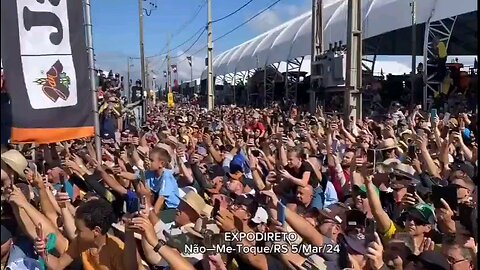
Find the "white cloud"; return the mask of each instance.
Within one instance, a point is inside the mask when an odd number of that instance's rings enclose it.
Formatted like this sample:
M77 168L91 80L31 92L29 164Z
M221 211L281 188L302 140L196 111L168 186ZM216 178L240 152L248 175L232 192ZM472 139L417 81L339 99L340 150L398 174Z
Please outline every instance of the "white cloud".
M283 22L282 21L277 11L273 10L268 10L262 13L250 22L249 25L252 29L253 30L259 33L261 33L269 30L281 24Z
M311 9L311 0L304 0L302 1L298 1L297 4L279 4L268 10L264 12L258 16L249 23L250 28L257 33L262 33L271 29L289 20L302 14L307 11Z

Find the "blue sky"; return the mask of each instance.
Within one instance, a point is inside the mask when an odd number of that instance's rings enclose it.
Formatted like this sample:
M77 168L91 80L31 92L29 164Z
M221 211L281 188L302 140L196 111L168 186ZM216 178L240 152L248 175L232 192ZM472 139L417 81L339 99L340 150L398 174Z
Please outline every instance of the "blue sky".
M92 2L92 10L94 41L94 46L96 54L97 66L106 70L111 69L122 74L126 74L128 56L139 57L139 41L138 0L118 0L112 1L98 0ZM157 4L157 9L151 11L151 16L144 16L145 50L146 56L158 54L164 49L167 43L168 35L172 36L170 48L175 47L189 38L207 23L207 8L205 4L195 19L191 20L192 16L206 0L145 0L144 4L145 8L150 8L150 3ZM311 0L283 0L271 9L263 13L255 19L226 37L214 43L214 56L303 13L310 10ZM220 36L246 20L258 12L271 4L274 0L256 0L234 15L213 25L214 33L214 38ZM172 60L172 64L177 63L180 80L190 80L190 68L185 60L186 56L193 52L199 51L193 58L193 69L194 77L198 77L204 68L204 59L206 55L206 49L198 50L206 45L207 37L205 32L197 43L187 54ZM410 68L410 57L394 57L384 56L376 59L380 62L376 67L382 67L385 72L402 73ZM213 0L212 11L213 19L222 17L243 5L248 0ZM149 58L150 68L161 79L165 66L164 57ZM140 64L137 59L133 64L132 71L134 80L139 77ZM172 56L180 54L193 43L194 39L172 52ZM177 32L184 24L188 24L181 33ZM468 62L473 62L473 58L469 57Z
M138 10L138 1L132 0L115 0L113 5L113 1L92 1L92 11L94 38L94 45L98 66L123 73L126 69L127 56L139 56L139 47L138 43L139 33ZM191 20L192 14L207 0L156 0L157 9L152 11L150 16L145 16L144 22L145 44L145 51L147 56L157 54L166 46L168 35L172 35L170 49L187 40L207 22L207 9L206 4L196 18ZM222 52L309 10L310 6L310 0L282 0L278 5L261 15L255 20L215 43L214 54ZM214 24L214 38L230 30L273 2L273 0L255 0L239 12L223 21ZM222 17L243 5L247 1L219 0L213 0L212 9L213 19ZM202 50L194 59L194 76L203 69L206 50ZM160 73L164 68L159 67L165 58L159 57L151 58L152 65ZM190 52L194 52L205 46L207 38L206 32ZM173 55L180 54L192 44L194 39L174 52ZM149 7L150 2L155 3L155 0L148 0L143 2L145 7ZM181 33L176 32L188 21L188 25ZM138 60L132 69L138 74ZM184 75L190 76L190 71L187 65ZM183 66L187 62L183 61L179 69ZM184 60L185 55L177 60Z

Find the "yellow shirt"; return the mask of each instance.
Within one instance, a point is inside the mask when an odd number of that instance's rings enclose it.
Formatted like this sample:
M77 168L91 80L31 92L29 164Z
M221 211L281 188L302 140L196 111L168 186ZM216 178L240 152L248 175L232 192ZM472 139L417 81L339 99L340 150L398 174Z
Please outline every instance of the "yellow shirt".
M391 222L391 224L389 228L384 234L384 238L385 240L389 240L393 239L394 236L398 229L398 226L393 222Z
M440 59L446 58L447 56L447 50L446 46L444 42L439 42L438 46L437 44L438 51L438 55Z
M93 254L88 250L81 253L81 256L84 270L121 270L125 269L123 264L124 248L124 243L118 238L114 236L107 234L106 242L98 254Z
M391 224L389 228L383 235L385 241L387 242L394 238L396 233L404 232L403 231L398 225L393 222L391 222ZM434 250L440 252L441 252L441 247L442 249L441 243L435 243L435 245ZM407 247L409 246L406 242ZM411 248L413 247L408 247Z
M449 90L450 88L453 83L453 79L451 79L450 75L447 75L443 81L442 84L442 88L441 90L443 94L447 95L449 92Z

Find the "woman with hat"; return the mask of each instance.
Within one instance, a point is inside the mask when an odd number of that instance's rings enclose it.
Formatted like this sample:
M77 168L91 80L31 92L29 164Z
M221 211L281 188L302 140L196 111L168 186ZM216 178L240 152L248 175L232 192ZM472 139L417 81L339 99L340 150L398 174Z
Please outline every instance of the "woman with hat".
M2 165L2 170L10 177L11 181L15 181L15 179L21 178L26 180L26 175L28 164L28 162L24 156L18 151L13 149L7 151L1 155Z

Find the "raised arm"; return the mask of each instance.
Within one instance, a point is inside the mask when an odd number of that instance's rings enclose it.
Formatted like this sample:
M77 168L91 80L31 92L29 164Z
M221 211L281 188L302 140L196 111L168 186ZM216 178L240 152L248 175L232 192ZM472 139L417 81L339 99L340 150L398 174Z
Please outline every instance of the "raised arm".
M383 235L388 232L393 223L393 222L383 208L379 197L376 191L376 188L372 181L372 177L364 174L364 178L367 191L367 195L371 210L372 214L375 219L377 223L377 231Z
M196 270L186 259L181 256L181 254L174 249L167 246L165 242L158 239L153 226L146 215L141 215L141 216L133 218L130 224L130 228L134 230L138 230L147 241L149 245L157 248L157 253L159 253L162 258L164 258L171 268L175 269L190 270Z
M438 169L430 155L428 148L428 139L424 137L419 137L417 140L417 144L420 150L422 159L424 165L428 171L432 176L440 178L441 177Z
M285 214L287 223L305 240L316 246L322 246L324 242L324 238L322 234L313 226L306 220L295 212L285 207ZM270 203L269 207L271 213L276 215L276 211L279 201L277 195L271 190L265 190L260 192L270 197Z

